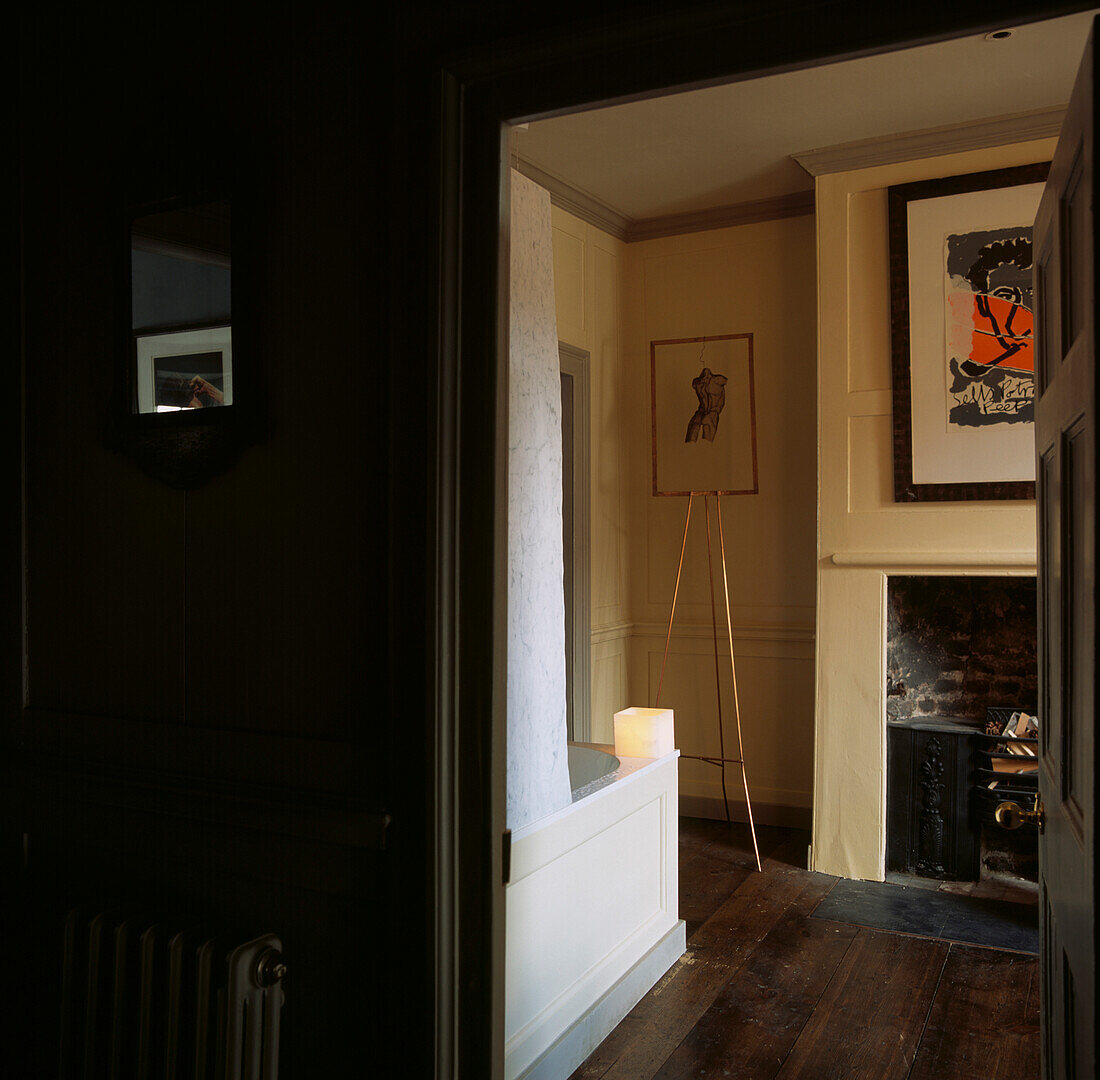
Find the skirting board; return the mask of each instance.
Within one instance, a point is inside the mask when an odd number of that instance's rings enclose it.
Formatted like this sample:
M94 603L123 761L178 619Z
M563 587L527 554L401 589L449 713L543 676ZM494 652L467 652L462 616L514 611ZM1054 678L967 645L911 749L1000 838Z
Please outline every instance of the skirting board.
M754 823L790 828L810 829L812 824L812 810L807 807L796 807L758 802L754 799L752 803ZM678 802L680 816L718 820L725 820L725 808L721 798L685 794L681 791ZM731 797L729 802L731 818L735 821L748 822L744 803Z
M681 919L606 992L592 1008L569 1027L515 1080L566 1080L590 1055L642 998L686 951L686 923Z

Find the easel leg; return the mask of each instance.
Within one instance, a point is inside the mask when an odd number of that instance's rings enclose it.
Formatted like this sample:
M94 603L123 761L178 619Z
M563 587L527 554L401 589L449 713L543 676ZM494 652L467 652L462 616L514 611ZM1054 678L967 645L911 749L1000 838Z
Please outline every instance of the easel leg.
M664 652L654 706L658 708L668 655L684 556L694 494L689 494L683 536L674 590L674 594L671 608Z
M740 722L737 683L732 634L732 625L730 609L723 529L721 515L720 496L716 497L719 536L722 560L723 584L725 597L727 626L729 641L734 708L738 742L738 756L740 760L747 812L758 870L762 870L750 799L745 766L742 735Z
M732 625L720 500L720 496L716 496L719 543L721 555L727 630L730 652L734 710L738 742L738 757L730 759L725 757L720 677L712 544L708 495L703 494L706 519L708 564L710 584L716 684L720 757L681 754L682 758L706 761L721 769L723 799L727 824L731 822L725 776L725 767L728 762L741 766L746 806L758 871L762 869L745 769L732 634ZM654 705L659 706L667 662L690 521L693 498L696 493L692 492L689 497L665 646Z
M725 758L720 676L714 582L714 575L709 507L709 496L704 495L709 578L712 619L712 628L715 668L716 690L719 741L721 782L725 814L727 824L731 823L725 777Z

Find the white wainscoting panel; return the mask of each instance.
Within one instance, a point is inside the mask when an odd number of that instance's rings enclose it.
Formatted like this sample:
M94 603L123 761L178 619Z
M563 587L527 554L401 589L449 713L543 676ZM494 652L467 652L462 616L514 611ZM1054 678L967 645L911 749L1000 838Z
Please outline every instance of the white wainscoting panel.
M676 940L677 916L677 754L653 761L626 759L613 782L575 804L512 834L512 879L507 888L506 989L506 1078L547 1076L537 1063L544 1058L566 1078L684 950L668 950ZM645 960L656 950L667 962L645 986L627 978L632 971L646 970ZM594 1012L611 1025L601 1032L582 1020ZM631 994L624 997L622 989L630 982ZM600 1008L614 998L614 1009Z

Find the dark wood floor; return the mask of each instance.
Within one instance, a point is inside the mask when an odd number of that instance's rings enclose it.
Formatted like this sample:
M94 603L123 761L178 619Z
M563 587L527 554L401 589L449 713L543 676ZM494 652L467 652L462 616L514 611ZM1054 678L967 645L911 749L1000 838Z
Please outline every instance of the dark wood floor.
M571 1080L700 1080L704 1078L844 1080L1036 1080L1039 1076L1038 962L1026 955L890 933L809 917L838 879L805 870L808 833L758 827L763 873L756 872L747 827L693 819L680 819L680 914L687 924L688 950L575 1073Z

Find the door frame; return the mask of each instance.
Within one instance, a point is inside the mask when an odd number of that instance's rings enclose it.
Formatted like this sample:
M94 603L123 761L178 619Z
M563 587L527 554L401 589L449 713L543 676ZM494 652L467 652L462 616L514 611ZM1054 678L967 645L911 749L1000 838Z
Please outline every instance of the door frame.
M515 39L476 47L446 61L439 71L435 217L436 285L430 308L433 339L436 451L434 474L435 614L433 903L435 914L435 1049L436 1077L503 1077L505 865L505 689L506 476L501 448L506 446L508 274L508 126L603 105L711 86L983 32L1089 9L1089 3L1042 4L1033 0L1009 0L994 11L969 0L897 10L837 0L814 7L814 18L789 0L765 9L729 0L716 4L612 15L570 23L548 5L542 27Z
M570 511L572 527L569 545L563 545L563 554L570 571L567 581L566 597L569 616L566 623L567 672L572 672L567 686L571 740L579 742L591 742L591 601L590 592L591 570L590 545L590 355L588 351L559 340L558 345L560 374L570 379L572 389L571 436L568 459L563 444L563 465L567 459L572 467ZM566 509L563 497L563 517Z

